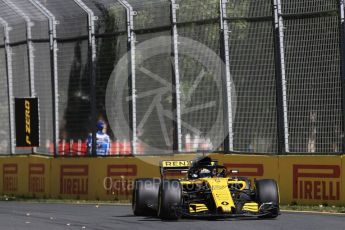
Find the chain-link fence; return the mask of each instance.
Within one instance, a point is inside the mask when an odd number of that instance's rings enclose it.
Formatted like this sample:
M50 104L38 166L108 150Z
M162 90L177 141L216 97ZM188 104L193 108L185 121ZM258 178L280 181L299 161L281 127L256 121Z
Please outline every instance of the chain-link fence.
M230 71L236 90L237 95L236 100L237 102L236 115L234 119L234 151L274 153L277 152L277 134L276 97L273 32L273 6L271 1L257 1L247 0L245 1L230 1L227 5L227 11L226 18L229 23Z
M345 145L344 130L345 106L345 45L344 2L340 0L315 1L257 0L68 0L61 1L44 0L0 0L0 120L2 124L0 132L0 154L39 153L60 156L83 156L99 154L99 148L105 148L101 155L151 155L201 151L205 152L282 154L287 153L341 153ZM14 98L37 97L39 102L40 147L22 149L16 148ZM102 120L101 128L95 126Z
M289 150L292 152L338 152L342 151L342 117L340 65L340 51L339 47L340 41L340 22L339 11L337 1L326 0L328 1L303 1L303 3L296 1L282 1L282 16L285 29L284 33L285 61L286 70L288 118L289 120Z

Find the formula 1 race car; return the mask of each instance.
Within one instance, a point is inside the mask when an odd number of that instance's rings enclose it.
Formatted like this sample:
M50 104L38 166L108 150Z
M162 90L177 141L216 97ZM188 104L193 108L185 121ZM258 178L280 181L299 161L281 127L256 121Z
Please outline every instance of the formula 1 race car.
M219 165L217 161L213 161L210 157L205 157L195 161L162 161L160 166L161 178L143 178L135 180L132 203L132 208L135 216L157 216L163 219L170 220L176 220L181 217L216 218L241 217L275 218L280 214L279 207L279 193L277 183L272 179L255 180L253 189L250 180L244 177L230 176L225 167ZM186 179L166 179L166 174L186 172ZM236 175L237 170L231 170L231 175Z

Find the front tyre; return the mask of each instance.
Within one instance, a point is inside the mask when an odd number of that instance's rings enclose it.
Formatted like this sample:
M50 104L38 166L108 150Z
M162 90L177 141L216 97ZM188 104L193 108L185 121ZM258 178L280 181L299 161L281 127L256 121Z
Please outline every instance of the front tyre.
M273 180L269 179L265 179L263 180L259 180L255 182L256 194L256 200L259 205L261 208L260 212L267 213L266 215L262 216L262 218L276 218L279 214L279 193L277 183Z
M161 219L168 220L177 220L181 217L181 213L179 209L181 208L182 204L182 187L179 181L180 180L163 180L159 189L158 208L158 215Z
M134 182L134 186L132 200L132 208L134 215L139 216L156 216L157 212L157 205L159 188L160 184L160 180L158 179L146 178L144 179L136 179Z

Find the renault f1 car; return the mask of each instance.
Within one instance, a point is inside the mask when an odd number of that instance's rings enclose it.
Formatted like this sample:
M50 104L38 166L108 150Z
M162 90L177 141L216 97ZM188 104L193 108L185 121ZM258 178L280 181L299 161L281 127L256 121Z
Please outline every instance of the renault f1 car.
M274 218L280 214L279 207L279 193L277 183L272 179L255 180L253 186L248 178L236 176L237 170L232 170L229 173L226 168L220 165L215 161L208 157L203 158L195 161L162 161L160 166L161 178L146 178L136 179L133 192L132 207L134 215L141 216L153 215L166 220L176 220L181 217L214 218L243 217ZM185 172L186 176L182 179L167 179L167 175L175 174L181 172Z

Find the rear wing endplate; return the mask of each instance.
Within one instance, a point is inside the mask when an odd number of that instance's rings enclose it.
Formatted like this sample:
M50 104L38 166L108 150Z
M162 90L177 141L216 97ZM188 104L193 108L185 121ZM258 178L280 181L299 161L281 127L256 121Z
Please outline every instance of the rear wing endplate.
M165 176L166 174L166 172L178 172L182 173L185 171L187 172L192 164L192 161L182 160L167 160L165 161L161 161L160 164L160 170L161 176Z

